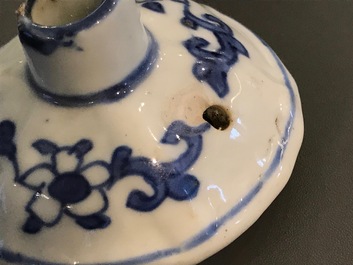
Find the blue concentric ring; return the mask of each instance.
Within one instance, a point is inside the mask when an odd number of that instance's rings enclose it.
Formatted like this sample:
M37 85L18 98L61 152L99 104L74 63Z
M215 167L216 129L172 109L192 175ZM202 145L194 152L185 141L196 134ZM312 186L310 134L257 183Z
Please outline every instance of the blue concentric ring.
M130 94L134 92L135 88L149 76L153 70L158 57L159 46L152 34L146 29L150 42L145 58L140 63L131 73L120 82L109 87L105 88L98 92L90 93L82 95L61 95L50 92L36 83L28 68L26 74L28 82L33 91L42 99L54 105L65 107L85 107L100 104L116 102L123 99Z

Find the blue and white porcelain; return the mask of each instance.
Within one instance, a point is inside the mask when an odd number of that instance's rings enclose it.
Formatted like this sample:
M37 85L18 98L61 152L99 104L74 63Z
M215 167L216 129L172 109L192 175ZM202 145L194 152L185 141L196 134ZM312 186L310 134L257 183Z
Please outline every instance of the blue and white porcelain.
M298 90L294 80L269 46L242 25L209 7L187 0L81 0L69 1L29 0L18 9L19 35L0 50L0 264L54 265L73 264L127 265L138 264L196 264L229 244L255 222L283 188L291 173L303 138L303 121Z

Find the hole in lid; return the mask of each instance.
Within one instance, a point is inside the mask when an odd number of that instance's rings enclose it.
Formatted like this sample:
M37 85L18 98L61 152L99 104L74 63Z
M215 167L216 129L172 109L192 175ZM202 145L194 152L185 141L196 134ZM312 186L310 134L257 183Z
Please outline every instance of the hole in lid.
M36 0L33 5L30 12L31 17L33 22L40 25L47 26L60 26L72 23L81 20L90 14L100 6L103 0Z
M205 110L203 114L203 119L209 123L210 125L219 130L226 130L229 126L231 121L230 120L230 116L228 112L224 107L217 105L212 105Z

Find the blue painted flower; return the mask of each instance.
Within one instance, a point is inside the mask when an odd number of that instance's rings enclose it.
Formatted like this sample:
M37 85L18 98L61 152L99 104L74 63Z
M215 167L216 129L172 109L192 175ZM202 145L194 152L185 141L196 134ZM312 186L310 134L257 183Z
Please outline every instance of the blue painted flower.
M187 149L174 160L165 162L160 161L156 163L151 158L140 156L132 156L133 150L128 146L120 146L114 149L110 163L99 159L85 164L85 155L92 150L93 146L91 140L83 139L71 146L59 146L53 142L45 139L36 140L32 145L43 157L45 162L39 163L22 173L18 161L15 142L14 142L16 127L12 121L5 120L0 123L0 157L7 157L13 165L14 171L14 181L32 193L31 197L25 207L28 216L22 228L24 232L32 234L38 233L45 227L49 228L58 225L64 216L71 218L82 228L89 230L106 228L112 220L105 213L110 205L106 193L115 183L129 176L140 176L153 190L153 194L148 194L141 190L137 189L132 190L127 199L126 206L134 210L142 212L148 212L152 211L161 205L165 199L169 198L178 201L183 201L192 199L197 195L200 183L196 176L191 175L187 172L198 159L201 153L203 144L203 135L211 126L206 123L196 127L191 127L181 121L175 121L171 123L161 140L162 144L178 145L182 141L186 141Z
M93 145L91 141L84 139L71 146L58 147L55 143L42 139L35 142L32 146L42 155L48 157L50 162L46 162L36 165L28 170L18 178L18 182L35 193L25 207L29 215L23 227L23 231L31 234L39 232L44 227L52 227L58 224L64 215L74 219L76 223L83 228L88 230L105 228L109 225L111 221L109 217L104 214L108 207L108 200L104 187L109 180L110 172L110 165L104 161L97 160L86 164L84 162L84 156L92 149Z

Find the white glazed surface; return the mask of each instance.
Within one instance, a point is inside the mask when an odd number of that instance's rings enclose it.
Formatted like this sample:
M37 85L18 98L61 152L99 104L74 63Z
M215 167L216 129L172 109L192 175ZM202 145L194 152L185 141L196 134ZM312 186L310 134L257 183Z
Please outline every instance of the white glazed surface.
M249 50L250 58L241 55L227 76L232 89L225 98L221 99L205 84L195 79L191 70L195 60L180 43L194 34L212 40L211 47L217 48L217 42L212 34L201 29L193 33L178 22L182 16L182 5L169 1L163 1L167 16L141 7L141 18L143 23L154 35L159 45L159 59L152 74L130 95L120 102L83 108L63 108L52 105L38 98L27 85L24 76L25 58L17 38L0 50L0 120L11 119L17 126L16 138L20 168L28 168L42 161L43 157L31 147L32 142L42 138L49 139L61 145L72 145L82 138L91 139L95 147L84 157L88 162L97 158L108 161L115 147L128 144L133 150L133 154L153 158L157 161L171 161L186 149L183 143L176 146L164 145L160 141L168 125L175 120L182 120L193 126L203 123L202 113L207 106L217 104L226 107L231 113L232 124L225 132L211 129L204 134L204 145L200 158L188 172L199 179L201 185L197 196L193 200L180 202L168 199L152 212L144 213L134 211L125 207L126 199L130 191L136 188L148 191L149 187L139 178L129 178L117 183L108 194L110 205L107 213L112 219L112 223L106 229L88 232L77 227L72 220L64 216L59 224L36 235L25 235L20 228L26 218L26 213L23 209L32 194L19 185L14 185L12 169L5 158L0 158L0 245L8 250L41 260L66 264L105 264L124 264L130 260L159 251L174 249L176 253L155 259L149 264L194 264L206 258L230 243L256 221L283 188L291 173L302 141L303 125L299 95L293 78L288 73L290 83L294 90L296 110L289 139L280 162L271 175L263 179L274 159L276 151L282 143L282 137L293 108L283 74L271 51L251 32L238 23L212 9L192 3L193 14L213 13L233 28L235 37ZM212 223L218 220L223 221L215 234L203 243L189 247L188 242L192 241ZM259 182L263 182L260 191L240 211L230 214ZM45 214L49 219L56 204L49 198ZM66 170L76 161L69 156L60 169ZM81 211L100 206L94 200L81 207Z

